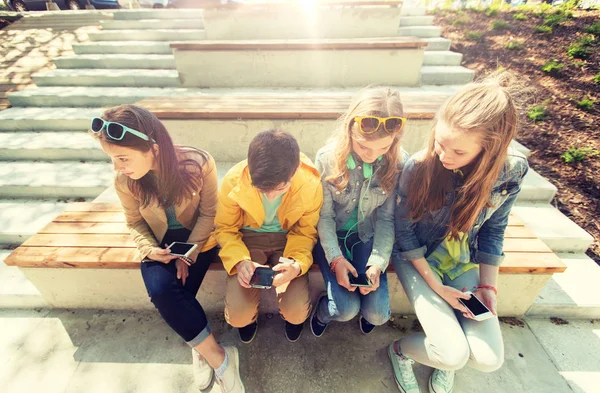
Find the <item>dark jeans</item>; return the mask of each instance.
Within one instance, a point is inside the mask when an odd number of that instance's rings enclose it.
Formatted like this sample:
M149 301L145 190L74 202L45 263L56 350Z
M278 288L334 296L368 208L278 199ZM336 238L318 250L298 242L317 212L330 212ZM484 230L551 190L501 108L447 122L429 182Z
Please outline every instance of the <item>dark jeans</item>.
M184 286L181 280L177 278L176 259L167 264L159 262L145 262L141 264L141 272L147 290L152 302L168 325L192 347L198 346L211 332L206 315L202 307L196 299L196 295L198 291L210 264L217 255L217 247L208 251L199 254L194 264L189 267L189 275ZM174 241L187 242L190 230L184 229L168 230L160 244L169 244Z

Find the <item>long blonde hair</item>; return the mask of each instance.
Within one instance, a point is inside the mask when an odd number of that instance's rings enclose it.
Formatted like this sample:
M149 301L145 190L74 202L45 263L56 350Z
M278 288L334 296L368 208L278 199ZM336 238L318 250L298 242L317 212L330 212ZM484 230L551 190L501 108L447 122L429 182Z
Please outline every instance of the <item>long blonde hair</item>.
M382 117L397 116L404 117L404 112L402 103L398 91L385 87L370 87L361 90L353 100L345 114L338 119L338 124L330 142L335 144L335 166L331 175L325 179L335 185L338 190L344 189L347 185L350 177L347 162L352 150L352 139L355 134L367 140L377 140L389 136L382 125L375 133L368 135L359 134L358 125L353 119L357 116L377 116ZM382 170L377 173L379 185L388 193L392 192L395 186L399 172L399 163L400 143L402 131L394 135L393 142L384 157Z
M431 212L443 207L447 193L452 190L451 171L443 167L435 151L435 130L438 122L442 122L452 130L459 131L468 134L475 133L479 134L482 151L469 166L473 168L466 175L464 184L456 190L456 197L451 208L447 234L456 240L460 232L467 232L471 229L482 209L492 206L490 202L491 191L504 165L509 145L516 134L518 127L518 112L513 91L516 85L515 77L507 73L502 73L479 82L468 84L443 104L435 118L427 148L417 160L414 172L408 186L407 204L409 208L408 216L415 221L420 220L425 212Z

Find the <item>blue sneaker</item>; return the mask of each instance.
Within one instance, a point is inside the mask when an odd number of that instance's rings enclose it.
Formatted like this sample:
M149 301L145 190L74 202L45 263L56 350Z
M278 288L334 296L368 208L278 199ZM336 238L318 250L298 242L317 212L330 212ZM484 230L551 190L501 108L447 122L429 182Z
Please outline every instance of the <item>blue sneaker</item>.
M359 326L362 333L366 335L372 332L376 326L370 323L361 315L359 319Z
M429 393L452 393L453 389L455 371L447 371L443 370L435 369L430 377L429 382Z
M320 297L312 311L310 319L310 324L312 333L316 337L321 337L324 333L328 325L328 324L322 322L318 319L317 315L317 311L321 302L322 302L324 298L326 302L328 297L324 292Z
M414 360L399 356L394 349L394 341L388 347L388 355L392 364L394 378L399 389L403 393L421 393L414 373L412 367Z

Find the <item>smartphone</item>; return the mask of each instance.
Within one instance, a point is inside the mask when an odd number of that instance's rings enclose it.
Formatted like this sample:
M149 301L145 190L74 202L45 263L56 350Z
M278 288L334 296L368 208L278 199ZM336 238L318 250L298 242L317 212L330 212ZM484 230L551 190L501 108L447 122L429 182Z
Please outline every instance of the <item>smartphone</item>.
M493 313L471 292L465 292L466 294L470 294L471 298L467 300L463 299L458 299L460 303L464 305L474 316L476 321L482 321L487 319L493 317Z
M373 286L369 278L366 274L367 273L360 273L359 272L358 277L354 277L350 272L349 275L350 286L361 287L369 287Z
M180 242L173 242L168 247L169 250L171 255L182 256L187 257L197 248L197 244L188 243Z
M253 288L268 289L272 287L272 285L275 273L271 268L267 267L257 267L255 270L253 275L250 281L250 286Z

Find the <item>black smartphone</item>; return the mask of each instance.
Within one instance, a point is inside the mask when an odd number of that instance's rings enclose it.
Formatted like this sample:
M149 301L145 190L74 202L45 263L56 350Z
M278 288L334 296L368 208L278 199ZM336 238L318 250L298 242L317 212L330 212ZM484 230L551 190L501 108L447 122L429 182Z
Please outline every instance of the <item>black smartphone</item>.
M470 292L465 292L471 295L470 299L467 300L463 299L458 299L460 303L464 305L473 315L476 321L482 321L489 318L493 317L493 313L473 294Z
M359 272L358 277L354 277L351 273L349 273L349 277L350 283L351 286L362 287L369 287L373 286L369 278L366 274L367 273L360 273Z
M267 267L257 267L255 270L253 275L250 281L250 286L254 288L268 289L272 287L272 285L275 273L271 268Z
M169 251L170 249L170 254L178 256L182 256L187 257L197 248L197 244L180 242L172 242L168 247Z

